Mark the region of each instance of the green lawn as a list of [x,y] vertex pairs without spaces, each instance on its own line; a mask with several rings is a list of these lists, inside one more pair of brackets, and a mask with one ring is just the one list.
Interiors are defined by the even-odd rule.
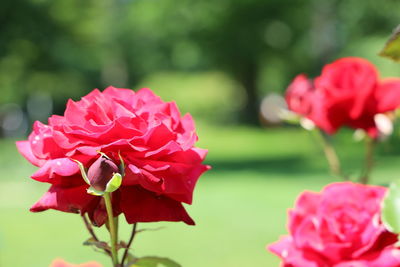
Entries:
[[[318,190],[325,184],[335,180],[327,174],[324,157],[307,132],[297,129],[254,129],[234,127],[219,128],[199,125],[200,146],[209,149],[208,163],[214,168],[201,178],[196,189],[194,204],[187,209],[198,224],[194,227],[180,223],[140,224],[140,228],[155,228],[161,226],[166,228],[156,231],[150,231],[139,233],[133,247],[138,255],[151,255],[168,256],[178,261],[185,267],[258,266],[279,266],[277,258],[265,251],[265,245],[275,240],[286,231],[286,210],[292,206],[297,195],[305,189]],[[77,263],[96,260],[109,267],[108,258],[80,244],[89,236],[84,230],[80,216],[53,211],[34,214],[27,210],[48,187],[27,178],[35,170],[16,152],[12,141],[2,140],[0,146],[0,266],[27,267],[46,267],[55,257],[61,257],[71,262]],[[349,132],[340,136],[339,154],[344,155],[345,169],[351,174],[355,174],[361,161],[362,145],[351,141]],[[397,178],[400,171],[400,157],[380,153],[374,172],[374,182],[383,183]],[[123,226],[121,236],[127,236],[129,228]],[[100,234],[107,238],[104,232]]]

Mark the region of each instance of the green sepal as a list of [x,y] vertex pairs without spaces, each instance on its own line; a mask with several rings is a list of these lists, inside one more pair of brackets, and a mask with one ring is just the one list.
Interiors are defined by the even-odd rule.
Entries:
[[125,175],[125,164],[123,159],[119,151],[118,154],[120,160],[120,164],[119,169],[122,177],[126,176]]
[[389,188],[386,194],[382,203],[381,216],[382,223],[383,223],[387,230],[393,233],[400,234],[400,188],[398,183],[392,183]]
[[174,261],[168,258],[159,257],[154,256],[150,256],[146,257],[136,258],[134,262],[127,266],[132,267],[178,267],[182,267],[181,265]]
[[90,182],[88,178],[86,173],[86,169],[82,163],[80,161],[72,159],[74,161],[77,163],[81,172],[82,177],[87,184],[90,185]]
[[98,151],[96,152],[98,153],[103,157],[109,160],[111,160],[104,152]]
[[97,190],[91,186],[87,189],[87,193],[93,195],[98,196],[102,196],[106,193],[110,193],[115,191],[120,187],[122,182],[122,178],[121,174],[115,172],[113,176],[107,184],[106,187],[105,191],[101,191]]
[[105,192],[97,190],[91,186],[87,189],[87,193],[93,195],[98,196],[102,196],[106,193]]
[[113,176],[107,184],[106,187],[105,192],[110,193],[115,191],[120,187],[122,182],[122,178],[121,174],[115,172]]

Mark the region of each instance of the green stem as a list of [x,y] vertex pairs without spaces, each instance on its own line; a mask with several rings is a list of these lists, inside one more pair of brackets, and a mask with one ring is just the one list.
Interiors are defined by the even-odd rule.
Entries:
[[[94,241],[99,242],[99,240],[92,227],[90,223],[87,219],[85,214],[84,214],[81,216],[87,229],[91,236],[94,240]],[[111,254],[109,250],[104,248],[104,252],[110,256],[111,256]]]
[[118,240],[117,227],[115,223],[119,221],[115,220],[114,219],[111,198],[111,197],[110,193],[106,193],[103,195],[105,202],[108,217],[109,229],[111,241],[111,254],[113,265],[114,267],[118,267],[119,265],[118,261],[117,244]]
[[133,227],[130,238],[128,242],[127,246],[123,255],[123,257],[121,261],[121,265],[123,266],[125,261],[127,258],[129,251],[131,245],[136,234],[137,224],[138,223],[134,223],[133,226]]
[[117,216],[115,217],[114,217],[115,233],[115,238],[117,241],[118,243],[119,238],[118,234],[119,232],[119,222],[118,218],[120,217]]
[[327,138],[323,132],[319,129],[312,131],[317,140],[319,141],[322,147],[329,166],[330,170],[333,175],[338,176],[345,180],[348,180],[348,177],[344,176],[342,172],[339,159],[335,150],[331,143],[327,140]]
[[368,184],[369,182],[370,175],[373,168],[374,162],[374,150],[375,140],[372,138],[367,137],[365,141],[365,152],[364,167],[362,171],[362,173],[360,177],[359,182],[363,184]]

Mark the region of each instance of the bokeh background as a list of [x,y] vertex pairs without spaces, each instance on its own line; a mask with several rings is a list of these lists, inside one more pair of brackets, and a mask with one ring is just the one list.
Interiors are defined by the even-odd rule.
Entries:
[[[265,246],[285,233],[286,210],[292,206],[297,195],[305,189],[320,190],[322,186],[335,180],[328,173],[322,152],[309,134],[300,128],[288,126],[277,121],[274,111],[283,105],[280,97],[292,78],[300,72],[316,76],[324,64],[343,56],[362,56],[377,65],[382,76],[400,76],[400,66],[377,55],[399,21],[399,1],[353,0],[201,0],[1,0],[0,8],[0,267],[47,266],[56,256],[77,263],[94,259],[108,266],[108,258],[80,244],[88,237],[79,216],[52,211],[36,214],[29,213],[28,209],[49,186],[28,179],[35,169],[16,152],[14,141],[25,138],[35,120],[46,122],[50,114],[62,114],[68,97],[77,100],[95,88],[103,89],[109,85],[135,89],[150,87],[165,100],[176,101],[183,113],[190,112],[195,118],[200,138],[199,146],[209,149],[207,161],[214,168],[201,178],[195,193],[194,205],[188,208],[198,225],[194,228],[178,223],[141,224],[142,228],[166,227],[162,230],[142,232],[133,245],[134,252],[140,256],[151,255],[170,256],[185,267],[258,266],[278,266],[278,259],[265,251]],[[384,183],[399,177],[400,146],[397,129],[392,138],[378,147],[377,163],[373,175],[374,183]],[[341,131],[334,140],[347,172],[355,175],[362,160],[363,146],[353,140],[351,131]]]

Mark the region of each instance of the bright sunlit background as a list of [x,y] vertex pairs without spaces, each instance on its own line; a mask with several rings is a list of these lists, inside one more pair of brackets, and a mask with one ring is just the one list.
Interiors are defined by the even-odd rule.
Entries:
[[[149,87],[167,101],[175,100],[183,113],[190,112],[196,120],[200,139],[199,146],[210,150],[207,162],[214,168],[201,178],[196,189],[194,203],[188,210],[197,223],[194,228],[181,223],[138,224],[140,228],[166,227],[160,230],[140,232],[132,250],[140,256],[155,255],[171,257],[186,267],[257,266],[278,266],[279,259],[265,251],[265,246],[285,233],[286,213],[299,193],[306,189],[317,190],[334,179],[328,173],[322,151],[305,130],[278,123],[274,110],[283,105],[281,96],[292,77],[301,72],[316,76],[323,65],[341,56],[362,56],[377,65],[382,76],[400,76],[400,66],[377,55],[398,23],[399,1],[353,0],[299,0],[293,1],[271,0],[178,0],[3,0],[0,4],[0,257],[1,267],[47,266],[57,256],[74,263],[96,260],[108,267],[110,259],[81,244],[88,237],[79,216],[52,211],[35,214],[28,212],[29,208],[49,186],[28,179],[35,169],[16,152],[14,141],[26,138],[35,119],[45,122],[51,114],[62,114],[68,97],[77,100],[94,88],[103,89],[109,85],[135,89]],[[388,142],[379,146],[377,163],[372,182],[383,184],[400,176],[400,143],[397,130]],[[353,141],[351,131],[343,131],[336,138],[339,154],[344,157],[344,168],[351,176],[358,168],[363,150],[362,144]]]

